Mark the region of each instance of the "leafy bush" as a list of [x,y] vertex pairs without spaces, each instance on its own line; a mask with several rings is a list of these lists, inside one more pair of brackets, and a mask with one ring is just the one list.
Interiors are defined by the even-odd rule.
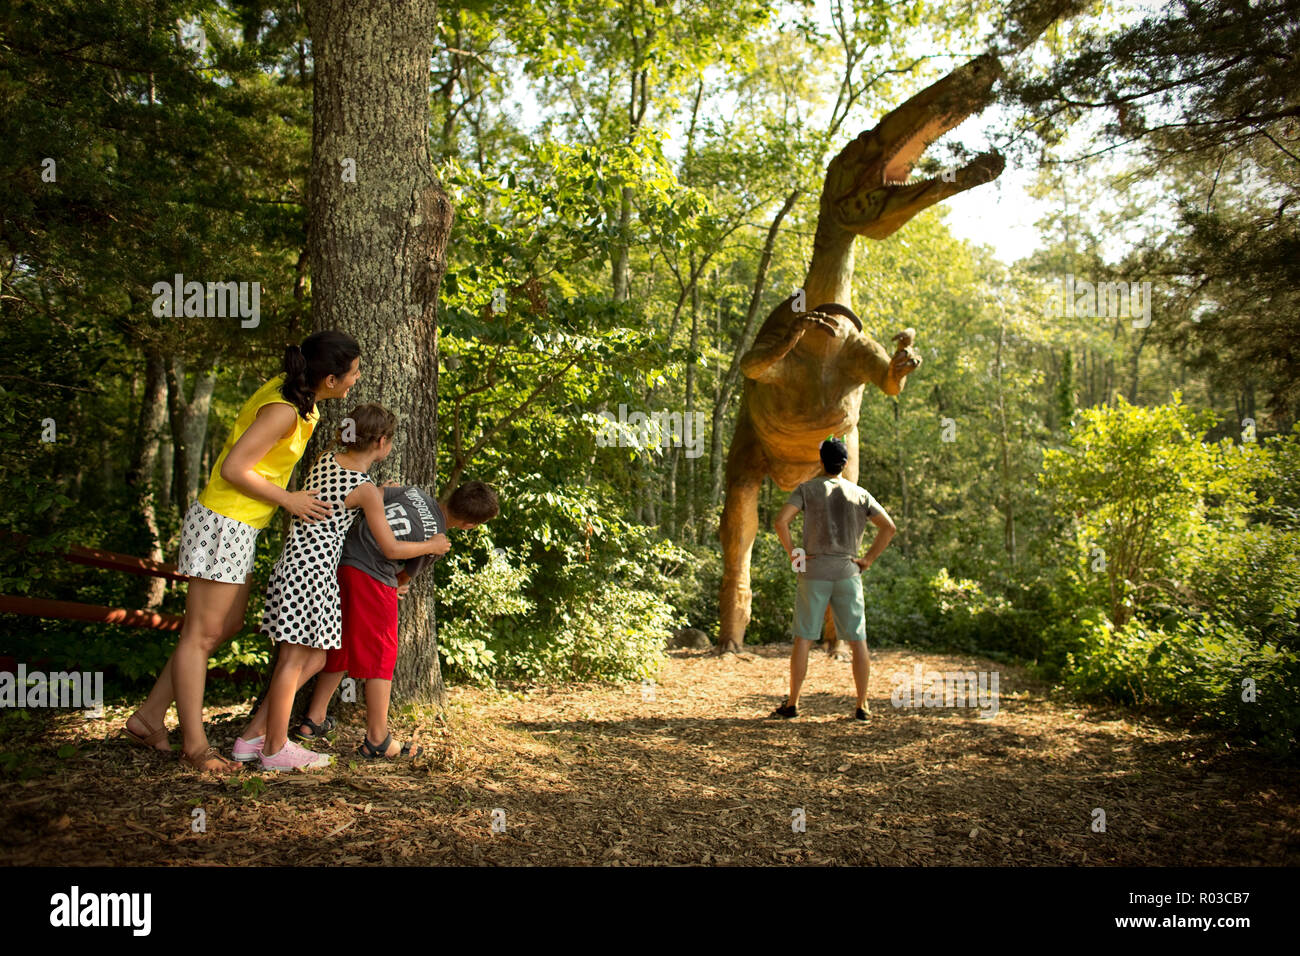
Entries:
[[774,531],[762,528],[756,537],[751,560],[751,619],[746,632],[746,642],[759,644],[791,642],[793,634],[793,618],[797,588],[797,576]]
[[487,646],[496,629],[515,624],[519,616],[531,610],[534,604],[520,593],[530,577],[526,568],[512,566],[505,556],[490,561],[476,573],[471,569],[472,559],[470,555],[457,555],[446,560],[452,571],[447,583],[438,588],[439,615],[438,644],[443,661],[448,668],[448,676],[474,683],[491,684],[499,669],[496,653]]
[[1140,601],[1157,589],[1181,549],[1194,548],[1210,528],[1206,513],[1213,505],[1225,518],[1242,512],[1252,498],[1250,487],[1268,469],[1258,447],[1236,449],[1229,439],[1215,446],[1201,441],[1214,416],[1185,407],[1176,394],[1171,404],[1154,407],[1132,406],[1119,397],[1115,406],[1101,406],[1081,411],[1082,422],[1071,434],[1069,450],[1045,449],[1040,484],[1048,491],[1058,514],[1075,520],[1080,552],[1089,559],[1098,598],[1106,600],[1111,619],[1123,625],[1133,616]]
[[1208,617],[1229,622],[1257,641],[1269,642],[1300,651],[1300,530],[1280,530],[1269,525],[1258,525],[1246,529],[1225,531],[1213,535],[1207,542],[1207,546],[1188,555],[1186,561],[1186,613],[1199,619]]
[[439,589],[440,618],[439,645],[450,678],[485,684],[503,680],[551,681],[580,680],[621,681],[656,675],[667,635],[677,614],[660,594],[624,583],[607,586],[602,592],[564,606],[551,615],[536,615],[534,602],[523,595],[531,573],[523,567],[510,565],[508,556],[492,560],[475,572],[471,555],[452,559],[447,583]]
[[892,644],[979,653],[1033,660],[1045,653],[1040,611],[1015,607],[1004,595],[988,594],[978,581],[953,577],[946,567],[932,568],[918,567],[886,552],[863,576],[868,640],[874,644]]
[[540,642],[525,632],[520,636],[530,638],[519,657],[522,672],[531,679],[558,680],[563,679],[620,681],[656,676],[663,658],[664,640],[671,627],[675,613],[659,596],[645,591],[613,587],[597,601],[577,608],[562,617],[562,625]]
[[1167,631],[1133,622],[1118,630],[1103,617],[1086,630],[1076,648],[1069,653],[1065,687],[1084,696],[1103,697],[1135,705],[1159,705],[1188,712],[1217,726],[1234,728],[1278,750],[1293,749],[1300,720],[1300,653],[1255,641],[1233,625],[1220,621],[1203,627],[1186,620]]

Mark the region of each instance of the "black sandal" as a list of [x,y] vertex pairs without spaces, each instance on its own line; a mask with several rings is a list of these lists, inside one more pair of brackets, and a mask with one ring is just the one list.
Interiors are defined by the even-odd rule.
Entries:
[[359,754],[368,759],[395,759],[399,757],[416,757],[423,751],[423,747],[417,747],[412,753],[412,746],[410,742],[404,743],[398,754],[389,757],[387,751],[392,741],[392,735],[390,732],[381,744],[376,746],[370,743],[368,736],[363,737],[363,743],[356,749]]
[[[305,716],[296,724],[293,736],[300,740],[309,741],[324,739],[328,733],[335,729],[336,723],[334,717],[327,715],[320,724],[316,724],[310,718]],[[305,734],[300,731],[303,726],[308,727],[311,733]]]
[[787,719],[793,718],[798,716],[797,708],[788,704],[788,696],[783,704],[775,709],[769,716],[772,717],[779,717]]

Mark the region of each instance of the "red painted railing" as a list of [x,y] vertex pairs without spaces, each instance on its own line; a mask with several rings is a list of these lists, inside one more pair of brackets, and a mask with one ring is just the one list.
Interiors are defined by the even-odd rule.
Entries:
[[[183,615],[166,614],[147,610],[136,610],[21,596],[0,595],[0,612],[45,618],[86,621],[170,631],[179,630],[183,622]],[[174,565],[96,548],[74,546],[63,552],[51,552],[49,557],[103,569],[184,581],[187,577],[177,573]],[[0,532],[0,537],[20,549],[32,540],[29,536],[10,532]]]

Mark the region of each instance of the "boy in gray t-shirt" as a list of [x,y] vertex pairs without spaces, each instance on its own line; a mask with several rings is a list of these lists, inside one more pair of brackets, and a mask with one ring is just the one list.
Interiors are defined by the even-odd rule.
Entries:
[[329,652],[297,736],[308,741],[323,736],[333,725],[327,714],[328,705],[345,672],[366,683],[367,734],[357,752],[369,759],[413,755],[411,745],[394,743],[386,725],[392,678],[398,652],[398,600],[404,596],[411,580],[451,547],[444,537],[448,529],[472,529],[499,513],[496,495],[486,484],[475,481],[458,486],[447,500],[445,511],[433,497],[415,486],[388,486],[384,488],[385,517],[397,541],[424,542],[441,536],[446,544],[437,552],[406,561],[387,558],[365,521],[354,522],[345,540],[338,568],[342,614],[342,648]]
[[[870,714],[866,700],[870,661],[865,639],[865,613],[860,575],[888,545],[897,527],[869,492],[839,475],[849,457],[844,443],[832,437],[823,442],[819,451],[825,473],[796,487],[773,524],[798,576],[790,691],[786,701],[771,714],[784,718],[797,717],[797,701],[806,672],[809,649],[818,636],[829,604],[838,637],[848,642],[852,650],[854,682],[857,695],[856,719],[866,720]],[[804,511],[803,554],[795,551],[788,524],[799,511]],[[858,557],[865,529],[870,522],[879,530],[866,556]]]
[[[438,502],[416,486],[388,486],[383,489],[386,519],[397,541],[423,542],[447,531],[447,520]],[[357,568],[390,587],[396,588],[413,578],[429,564],[440,558],[440,554],[427,554],[411,560],[395,560],[385,557],[367,523],[362,521],[353,524],[344,542],[339,565]]]

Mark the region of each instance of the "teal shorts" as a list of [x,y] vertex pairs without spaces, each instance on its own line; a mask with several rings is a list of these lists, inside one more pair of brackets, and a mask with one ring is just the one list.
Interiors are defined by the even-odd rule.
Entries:
[[865,611],[861,576],[856,574],[850,577],[833,581],[808,579],[805,575],[799,574],[793,630],[796,637],[815,641],[820,638],[827,605],[829,602],[838,638],[847,641],[865,641]]

